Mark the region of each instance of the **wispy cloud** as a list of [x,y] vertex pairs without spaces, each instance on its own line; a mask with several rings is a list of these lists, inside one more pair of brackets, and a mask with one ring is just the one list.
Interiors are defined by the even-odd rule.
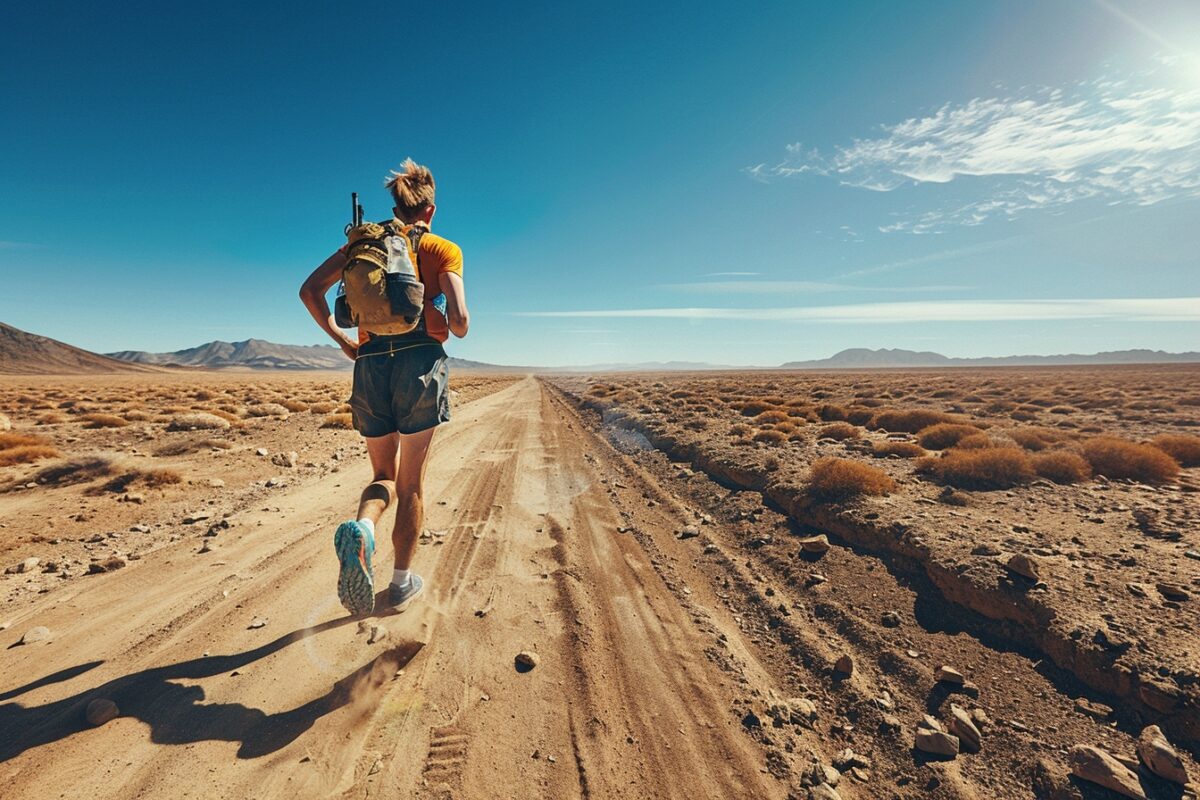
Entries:
[[972,287],[957,285],[891,286],[857,286],[843,283],[785,280],[764,280],[760,281],[719,281],[689,282],[660,284],[659,288],[706,294],[773,294],[851,292],[928,292],[961,291]]
[[1079,200],[1148,205],[1172,198],[1200,196],[1200,87],[1171,77],[1169,65],[1158,70],[1122,80],[1099,80],[1066,88],[1048,88],[1009,97],[977,98],[962,104],[946,104],[930,115],[884,126],[880,137],[855,140],[829,154],[791,144],[784,160],[774,165],[760,164],[746,171],[758,179],[814,174],[833,178],[846,186],[888,193],[906,185],[945,184],[964,178],[979,179],[970,186],[974,198],[952,204],[936,197],[937,206],[879,227],[882,232],[930,233],[951,225],[977,225],[994,218],[1010,218],[1036,209],[1057,209]]
[[760,272],[731,271],[733,272],[714,272],[705,274],[701,277],[708,277],[712,278],[719,277],[742,277],[757,276],[761,274]]
[[1173,298],[1048,299],[1044,300],[970,301],[926,301],[770,308],[659,308],[512,312],[518,316],[560,318],[651,318],[705,320],[810,321],[844,323],[977,322],[1051,320],[1166,321],[1200,321],[1200,297]]

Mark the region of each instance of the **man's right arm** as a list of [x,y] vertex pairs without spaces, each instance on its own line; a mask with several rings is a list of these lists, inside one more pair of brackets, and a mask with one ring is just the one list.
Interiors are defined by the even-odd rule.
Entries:
[[345,249],[341,248],[333,254],[317,267],[303,283],[299,293],[300,298],[318,325],[334,340],[347,356],[353,360],[357,355],[358,344],[335,325],[326,298],[327,291],[339,280],[346,261]]

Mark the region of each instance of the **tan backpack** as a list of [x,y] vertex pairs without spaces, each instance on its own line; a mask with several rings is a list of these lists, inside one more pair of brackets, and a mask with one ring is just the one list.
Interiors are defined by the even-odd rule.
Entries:
[[348,228],[347,263],[343,269],[341,286],[335,305],[335,321],[340,328],[357,327],[370,333],[385,335],[406,334],[423,325],[424,289],[419,270],[419,242],[426,229],[423,225],[406,225],[395,219],[384,223],[361,222],[359,217],[358,224]]

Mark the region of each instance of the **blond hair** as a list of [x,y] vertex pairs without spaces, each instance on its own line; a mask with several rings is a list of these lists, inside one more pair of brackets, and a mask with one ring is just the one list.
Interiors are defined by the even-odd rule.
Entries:
[[434,203],[435,193],[435,183],[431,171],[426,167],[416,163],[408,157],[401,166],[401,171],[391,171],[385,182],[385,186],[391,193],[401,218],[406,222],[411,222],[423,211]]

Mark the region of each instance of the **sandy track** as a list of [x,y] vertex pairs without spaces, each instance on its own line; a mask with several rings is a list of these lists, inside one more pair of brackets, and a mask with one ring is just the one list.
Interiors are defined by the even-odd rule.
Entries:
[[[243,512],[216,552],[198,555],[194,537],[156,551],[128,569],[59,587],[20,607],[0,642],[0,786],[12,797],[210,797],[784,796],[787,787],[766,772],[763,748],[743,731],[735,697],[772,690],[733,623],[700,585],[690,589],[670,573],[670,562],[618,529],[629,524],[632,489],[614,490],[617,467],[569,409],[532,378],[458,409],[455,422],[439,431],[428,473],[427,527],[436,534],[418,552],[416,567],[429,580],[426,601],[404,614],[361,621],[346,617],[333,594],[336,566],[329,540],[334,526],[349,513],[368,472],[365,463],[282,491],[260,510]],[[672,532],[690,521],[685,510],[664,502],[648,512],[637,494],[637,524]],[[96,696],[116,700],[123,716],[95,730],[84,721],[82,708]],[[33,624],[53,630],[52,643],[9,647]],[[539,653],[539,666],[520,674],[512,661],[521,649]],[[385,626],[389,635],[372,645],[362,627]],[[712,655],[714,631],[726,641],[721,658]],[[391,550],[384,544],[377,563],[388,566]]]

